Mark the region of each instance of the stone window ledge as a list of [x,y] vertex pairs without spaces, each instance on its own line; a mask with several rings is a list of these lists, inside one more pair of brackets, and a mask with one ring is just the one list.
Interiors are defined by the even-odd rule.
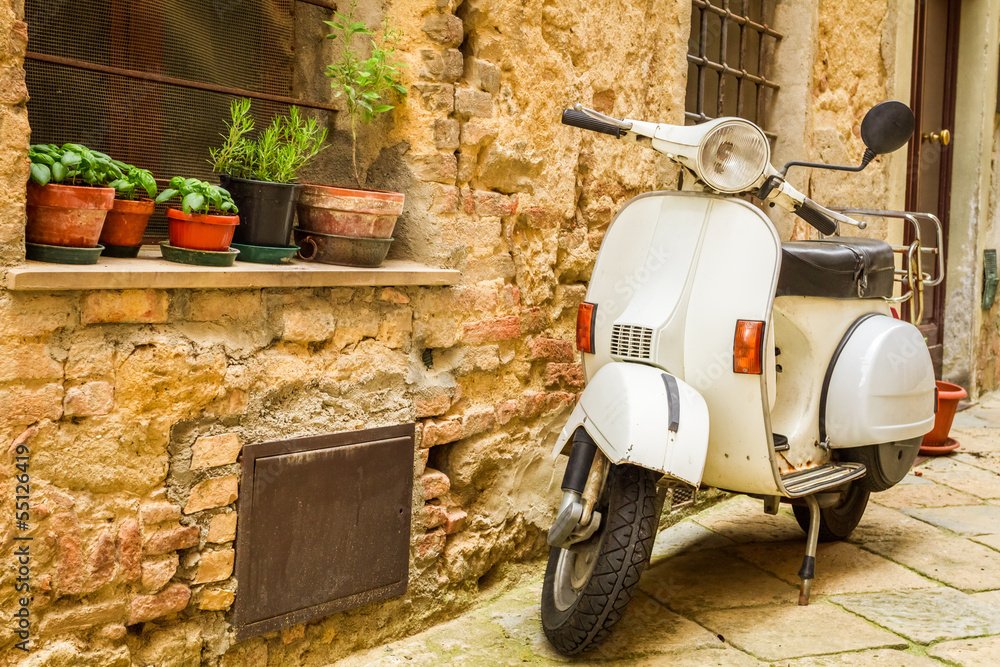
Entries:
[[145,289],[236,289],[393,286],[443,286],[457,283],[461,274],[455,270],[434,268],[409,260],[387,260],[380,268],[366,268],[299,262],[283,265],[269,265],[237,262],[235,266],[225,268],[192,266],[162,260],[156,247],[144,247],[136,259],[102,258],[98,264],[81,266],[30,261],[3,272],[3,283],[7,289],[15,291],[55,291]]

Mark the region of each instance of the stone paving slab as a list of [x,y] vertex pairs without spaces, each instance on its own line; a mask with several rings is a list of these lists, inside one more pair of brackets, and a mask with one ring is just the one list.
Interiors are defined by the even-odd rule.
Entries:
[[762,501],[744,496],[739,496],[718,504],[694,517],[694,521],[734,542],[743,543],[763,541],[770,542],[785,540],[802,540],[804,535],[795,520],[790,508],[786,505],[782,505],[777,515],[766,515],[762,509]]
[[1000,633],[1000,610],[968,594],[949,588],[943,587],[931,590],[885,592],[874,594],[836,596],[830,599],[835,603],[913,641],[925,644],[945,640],[982,636]]
[[733,541],[691,520],[685,520],[659,533],[654,543],[651,558],[651,564],[655,565],[677,554],[705,549],[716,548],[735,545]]
[[[929,588],[941,585],[882,557],[845,542],[820,544],[817,553],[816,577],[813,584],[813,595],[822,595],[907,589]],[[733,550],[737,555],[792,585],[799,586],[798,572],[804,553],[804,543],[781,543],[747,545]]]
[[930,461],[921,467],[922,475],[926,478],[982,499],[1000,499],[1000,483],[995,473],[948,457],[940,457]]
[[958,415],[956,415],[955,425],[952,429],[950,435],[961,444],[955,453],[980,452],[1000,452],[1000,432],[998,432],[998,425],[990,425],[978,419],[975,424],[966,424],[958,425]]
[[987,637],[946,642],[931,647],[928,651],[930,655],[964,667],[996,667],[1000,662],[1000,636]]
[[957,451],[951,458],[957,461],[993,472],[1000,475],[1000,451],[987,451],[983,452],[977,451]]
[[825,653],[851,651],[885,647],[906,648],[907,644],[902,638],[872,624],[858,616],[823,601],[817,601],[803,608],[794,603],[751,609],[735,609],[695,613],[694,617],[712,631],[720,634],[730,643],[762,660],[775,661]]
[[964,536],[975,536],[1000,534],[1000,506],[992,505],[970,505],[965,506],[930,508],[917,508],[904,510],[908,515],[923,521]]
[[989,535],[977,536],[972,538],[974,541],[985,545],[994,549],[1000,551],[1000,535],[994,534]]
[[938,528],[909,516],[901,511],[870,502],[859,524],[850,536],[849,541],[853,543],[864,544],[872,542],[895,539],[908,539],[922,537],[929,539],[935,538],[942,533]]
[[871,649],[862,651],[809,657],[786,661],[772,662],[770,667],[931,667],[941,667],[941,663],[929,657],[914,652],[910,650],[890,649]]
[[640,582],[640,589],[675,611],[686,615],[698,611],[783,603],[794,604],[797,599],[797,587],[788,584],[759,568],[720,549],[713,549],[684,554],[667,560],[649,569]]
[[972,597],[978,601],[991,606],[1000,610],[1000,590],[992,590],[989,591],[972,594]]
[[720,648],[691,651],[685,651],[664,657],[659,656],[643,659],[636,662],[622,661],[590,663],[596,665],[625,665],[641,667],[763,667],[769,663],[759,661],[743,652],[724,644],[720,644]]
[[910,474],[898,485],[887,490],[871,495],[870,502],[897,509],[904,508],[937,507],[974,504],[981,501],[974,496],[927,479]]
[[929,578],[966,591],[982,591],[1000,588],[1000,553],[970,540],[939,532],[937,536],[929,538],[922,536],[867,542],[864,548],[908,567]]

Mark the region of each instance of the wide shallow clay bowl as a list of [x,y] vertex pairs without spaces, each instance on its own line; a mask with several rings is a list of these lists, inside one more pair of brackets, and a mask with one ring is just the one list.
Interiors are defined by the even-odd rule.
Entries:
[[323,234],[351,237],[388,239],[392,236],[396,222],[403,209],[405,198],[404,193],[330,187],[313,185],[304,185],[297,204],[298,226],[302,229]]

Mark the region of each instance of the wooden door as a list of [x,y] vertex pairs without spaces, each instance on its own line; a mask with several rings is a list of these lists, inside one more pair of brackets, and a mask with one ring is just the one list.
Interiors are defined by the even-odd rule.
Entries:
[[[937,249],[947,257],[948,219],[950,195],[952,155],[951,142],[955,135],[954,106],[957,70],[960,0],[915,0],[915,24],[911,106],[916,116],[916,131],[910,143],[908,157],[907,210],[934,213],[944,226],[944,247]],[[931,352],[936,374],[940,379],[943,355],[945,282],[925,290],[924,313],[919,325]],[[923,246],[937,247],[933,226],[925,222],[921,232]]]

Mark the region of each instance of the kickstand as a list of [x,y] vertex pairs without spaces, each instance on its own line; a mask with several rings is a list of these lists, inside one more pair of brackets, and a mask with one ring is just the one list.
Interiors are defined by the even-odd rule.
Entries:
[[804,498],[809,509],[810,515],[810,520],[807,538],[806,551],[799,573],[801,585],[798,603],[801,607],[809,604],[812,582],[815,572],[815,563],[818,541],[820,522],[820,509],[818,501],[813,494]]

